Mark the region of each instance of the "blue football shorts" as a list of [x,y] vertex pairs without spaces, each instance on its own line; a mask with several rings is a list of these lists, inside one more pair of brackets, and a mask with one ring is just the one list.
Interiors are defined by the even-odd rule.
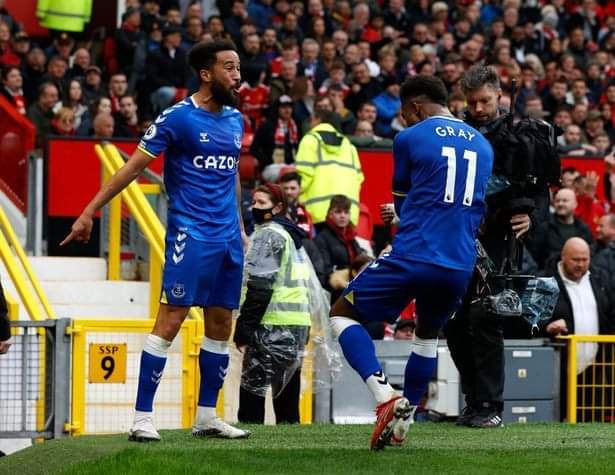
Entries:
[[161,303],[179,306],[193,306],[208,307],[217,306],[229,309],[235,309],[239,308],[242,281],[243,263],[243,249],[240,233],[223,242],[212,242],[197,240],[190,236],[188,231],[182,232],[175,229],[168,229],[166,236],[165,263],[163,273],[163,279]]
[[412,299],[416,299],[416,312],[421,322],[433,328],[441,328],[448,319],[460,306],[472,276],[472,271],[454,270],[435,265],[406,259],[392,255],[385,255],[375,261],[356,276],[343,293],[343,297],[352,305],[359,318],[364,321],[381,321],[394,322]]

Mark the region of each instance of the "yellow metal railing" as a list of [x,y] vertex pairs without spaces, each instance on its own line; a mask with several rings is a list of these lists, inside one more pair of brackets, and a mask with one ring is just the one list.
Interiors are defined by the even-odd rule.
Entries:
[[[158,310],[160,291],[162,284],[162,267],[164,263],[164,240],[165,232],[162,224],[144,194],[151,194],[160,193],[161,189],[159,185],[139,184],[133,181],[122,193],[113,199],[110,204],[109,235],[109,280],[120,280],[120,248],[121,226],[121,206],[124,201],[130,212],[148,241],[150,248],[149,276],[150,284],[150,317],[155,318]],[[113,144],[95,145],[96,152],[103,166],[103,179],[107,180],[123,166],[124,162],[117,148]],[[193,307],[190,311],[190,317],[197,319],[202,319],[200,311]]]
[[[82,435],[88,433],[100,433],[96,425],[104,425],[107,429],[103,432],[118,432],[125,431],[126,418],[117,417],[116,412],[121,411],[131,413],[138,382],[138,359],[141,353],[141,345],[133,337],[138,334],[147,335],[151,330],[151,322],[147,320],[75,320],[68,330],[72,337],[72,379],[71,420],[66,429],[73,435]],[[190,428],[194,422],[198,397],[198,386],[195,382],[198,374],[198,355],[203,332],[203,322],[190,320],[183,324],[177,336],[181,346],[179,368],[169,363],[164,376],[181,380],[181,388],[177,388],[180,392],[181,396],[175,404],[157,402],[156,407],[172,407],[179,416],[173,416],[174,423],[183,428]],[[127,344],[127,378],[125,384],[103,384],[90,382],[89,367],[89,344],[101,341],[101,337],[104,343],[117,344]]]
[[[0,256],[19,295],[25,307],[28,314],[32,320],[55,319],[55,314],[37,278],[32,269],[25,253],[4,211],[0,207]],[[34,294],[31,290],[32,287]]]
[[[571,335],[560,338],[567,342],[566,397],[566,418],[569,423],[586,422],[615,422],[615,335]],[[579,362],[585,366],[579,369]],[[579,357],[583,358],[580,362]]]

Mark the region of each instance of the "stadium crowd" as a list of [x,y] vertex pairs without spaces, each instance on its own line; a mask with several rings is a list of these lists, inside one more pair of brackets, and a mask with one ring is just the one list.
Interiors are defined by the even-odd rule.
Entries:
[[[615,3],[604,0],[486,0],[482,1],[378,0],[268,0],[200,1],[128,0],[120,27],[103,38],[59,32],[41,43],[30,38],[0,2],[0,60],[3,96],[36,125],[38,147],[43,147],[47,135],[139,138],[162,110],[196,90],[199,81],[186,63],[187,51],[197,42],[214,38],[232,39],[240,50],[242,81],[239,106],[244,118],[244,151],[257,158],[256,176],[265,181],[280,181],[289,194],[290,214],[313,240],[309,248],[320,280],[335,296],[349,280],[354,259],[371,251],[369,244],[356,238],[359,221],[358,195],[363,178],[355,147],[391,147],[395,134],[404,127],[400,114],[399,87],[406,77],[419,74],[440,76],[449,91],[449,108],[462,119],[466,102],[458,81],[470,66],[482,61],[495,66],[502,84],[501,108],[549,121],[561,129],[557,148],[563,156],[604,157],[605,176],[565,168],[562,175],[563,190],[555,194],[549,222],[535,223],[528,244],[535,264],[529,264],[532,271],[550,269],[569,237],[580,236],[591,245],[594,262],[615,275],[615,216],[610,213],[615,203]],[[306,157],[322,154],[351,163],[355,174],[334,178],[311,173],[319,164],[305,165]],[[317,206],[305,199],[319,178]],[[246,185],[246,210],[251,202],[249,191],[256,183]]]

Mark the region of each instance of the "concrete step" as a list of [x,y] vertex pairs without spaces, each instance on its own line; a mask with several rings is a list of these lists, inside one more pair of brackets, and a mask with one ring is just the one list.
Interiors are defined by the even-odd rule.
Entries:
[[43,281],[41,284],[46,295],[52,305],[80,304],[87,305],[148,305],[149,299],[149,283],[137,281],[85,281],[75,282]]
[[30,263],[36,275],[40,281],[98,281],[107,279],[107,265],[105,259],[99,258],[57,257],[29,257]]
[[102,305],[68,304],[59,304],[53,306],[56,313],[56,317],[61,318],[86,319],[99,320],[126,319],[149,319],[149,306],[141,304],[132,304],[120,305],[114,304]]

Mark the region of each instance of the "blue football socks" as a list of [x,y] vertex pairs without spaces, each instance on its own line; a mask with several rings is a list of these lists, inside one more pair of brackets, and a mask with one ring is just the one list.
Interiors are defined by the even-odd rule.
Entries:
[[217,402],[218,394],[224,383],[229,363],[228,344],[226,341],[219,341],[210,339],[205,336],[199,356],[200,380],[200,389],[198,405],[206,407],[215,407]]
[[166,356],[171,343],[161,338],[154,335],[148,335],[141,357],[137,398],[135,407],[137,411],[146,412],[152,412],[155,394],[161,379],[167,358]]
[[418,405],[426,391],[428,384],[432,377],[437,367],[437,339],[421,339],[415,336],[412,351],[409,357],[405,370],[404,390],[403,394],[409,401],[413,405]]

